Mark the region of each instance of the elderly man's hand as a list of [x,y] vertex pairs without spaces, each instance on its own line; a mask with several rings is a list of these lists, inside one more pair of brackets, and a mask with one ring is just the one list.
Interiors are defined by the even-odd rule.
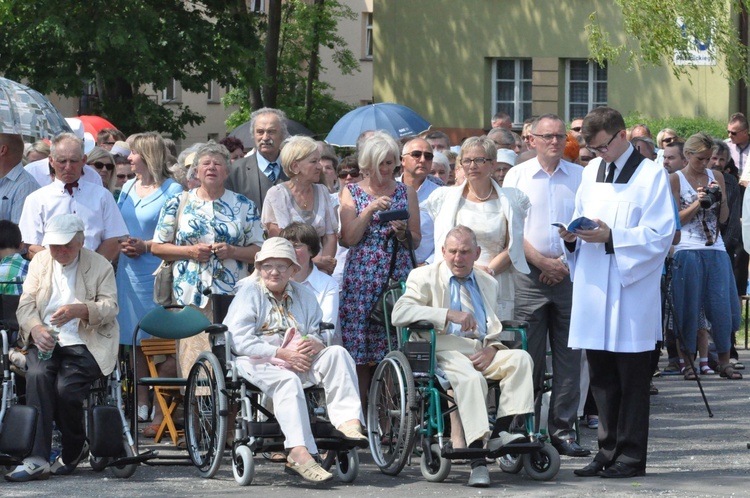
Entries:
[[56,327],[61,326],[76,318],[81,319],[88,319],[88,309],[86,305],[82,304],[70,304],[66,305],[60,306],[50,318],[50,324]]
[[488,346],[471,356],[469,358],[472,363],[474,367],[477,371],[481,372],[488,368],[492,362],[497,352],[497,349],[491,346]]
[[42,325],[38,325],[32,328],[31,333],[34,343],[40,351],[45,352],[49,351],[53,349],[56,343],[56,339],[49,334],[46,326]]
[[477,327],[477,322],[474,316],[466,312],[459,311],[453,310],[449,310],[447,314],[447,321],[453,323],[457,324],[461,327],[461,331],[464,332],[472,331],[472,332],[476,331]]

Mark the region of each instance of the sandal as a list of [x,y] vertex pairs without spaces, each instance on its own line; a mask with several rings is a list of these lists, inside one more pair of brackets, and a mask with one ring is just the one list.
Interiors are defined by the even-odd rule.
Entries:
[[716,372],[707,364],[701,364],[700,367],[700,371],[702,375],[714,375]]
[[729,380],[741,380],[743,377],[741,373],[737,372],[731,364],[727,363],[728,364],[720,365],[719,370],[721,378],[725,378]]
[[291,457],[287,457],[287,463],[285,466],[285,472],[295,475],[299,475],[306,481],[314,483],[319,483],[328,481],[332,479],[333,475],[324,469],[312,458],[306,463],[301,465],[295,462]]
[[697,376],[693,368],[691,367],[684,367],[680,370],[684,377],[684,380],[697,380]]
[[338,431],[343,434],[344,439],[356,442],[367,441],[367,437],[362,433],[360,424],[351,424],[338,427]]
[[262,456],[271,462],[278,463],[283,463],[287,462],[287,455],[283,452],[264,452]]
[[143,437],[150,438],[154,438],[159,430],[160,426],[159,424],[154,424],[147,426],[143,431]]

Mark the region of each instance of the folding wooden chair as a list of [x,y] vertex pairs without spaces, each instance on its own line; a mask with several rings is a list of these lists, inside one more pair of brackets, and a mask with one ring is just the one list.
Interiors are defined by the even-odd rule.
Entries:
[[[166,429],[176,446],[179,437],[184,434],[184,430],[178,430],[173,420],[173,416],[176,408],[179,404],[181,396],[180,389],[183,384],[180,379],[159,378],[155,356],[162,355],[168,356],[176,354],[176,341],[172,339],[151,338],[141,340],[141,348],[145,357],[151,379],[159,379],[160,384],[153,384],[154,396],[160,407],[163,414],[163,419],[154,438],[154,443],[159,443]],[[171,396],[171,402],[167,402],[167,396]],[[170,381],[174,381],[176,385],[172,385]]]

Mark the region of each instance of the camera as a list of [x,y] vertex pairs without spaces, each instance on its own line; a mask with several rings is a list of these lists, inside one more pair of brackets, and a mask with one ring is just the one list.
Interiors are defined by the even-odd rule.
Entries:
[[382,211],[379,214],[379,218],[380,222],[387,222],[399,220],[409,220],[409,213],[407,209],[390,209],[392,210]]
[[714,185],[715,186],[709,186],[704,189],[705,196],[700,200],[700,207],[704,209],[710,208],[714,203],[719,203],[722,199],[722,192],[718,186]]

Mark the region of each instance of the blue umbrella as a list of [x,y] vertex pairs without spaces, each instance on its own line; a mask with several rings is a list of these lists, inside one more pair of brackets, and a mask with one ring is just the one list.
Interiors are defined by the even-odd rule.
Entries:
[[430,128],[430,123],[408,107],[392,103],[378,103],[357,108],[343,116],[334,126],[326,137],[325,141],[332,145],[343,146],[356,146],[356,140],[362,132],[370,130],[383,130],[389,133],[397,140],[405,136],[415,135]]

